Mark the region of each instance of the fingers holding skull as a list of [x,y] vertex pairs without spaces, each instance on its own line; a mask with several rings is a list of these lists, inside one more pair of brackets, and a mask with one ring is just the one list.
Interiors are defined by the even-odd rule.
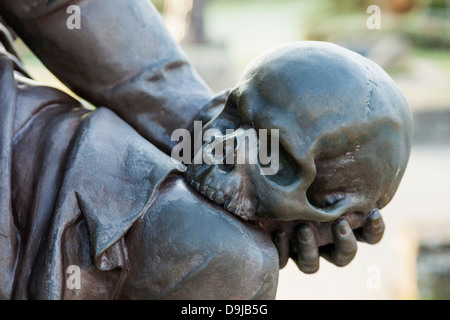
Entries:
[[356,254],[357,248],[357,241],[355,236],[347,221],[343,219],[340,219],[331,224],[333,239],[333,243],[321,247],[319,243],[320,236],[317,235],[318,230],[314,224],[300,223],[294,236],[293,242],[295,246],[291,252],[291,257],[302,272],[309,274],[317,272],[320,264],[319,261],[321,257],[338,266],[344,266],[350,263]]
[[[313,226],[306,223],[295,224],[295,228],[293,228],[291,223],[287,222],[286,224],[278,223],[276,229],[271,231],[272,239],[279,253],[279,265],[280,269],[284,268],[290,257],[296,263],[300,270],[306,273],[313,273],[317,271],[319,267],[319,249],[316,238],[317,230]],[[266,223],[265,227],[270,229],[272,226]]]
[[291,254],[292,258],[297,265],[299,269],[305,273],[311,274],[317,272],[319,268],[319,249],[314,232],[311,226],[307,224],[301,224],[298,229],[296,235],[296,239],[297,247],[295,251]]
[[344,216],[332,222],[322,223],[303,221],[280,222],[263,224],[263,226],[272,236],[273,241],[277,248],[279,253],[279,263],[280,269],[284,268],[291,257],[300,270],[305,273],[309,274],[317,272],[319,268],[320,257],[322,257],[331,263],[341,267],[349,264],[355,256],[357,251],[357,241],[365,242],[371,244],[378,243],[381,239],[385,229],[385,225],[378,209],[373,209],[366,217],[362,216],[355,220],[356,215],[350,216]]
[[356,254],[357,250],[357,241],[365,242],[369,244],[375,244],[380,241],[384,233],[385,225],[380,212],[378,209],[374,209],[366,217],[362,226],[353,230],[345,219],[338,219],[332,226],[333,240],[333,244],[324,246],[319,249],[321,256],[337,266],[346,266],[352,261]]
[[368,215],[365,220],[364,225],[360,228],[355,230],[355,234],[358,241],[365,242],[369,244],[375,244],[379,242],[383,236],[385,229],[385,225],[380,212],[378,209],[373,209]]
[[327,260],[335,265],[340,267],[348,265],[352,261],[356,254],[357,250],[357,241],[353,231],[345,219],[338,219],[332,226],[333,239],[333,243],[329,245],[324,246],[320,248],[320,255]]

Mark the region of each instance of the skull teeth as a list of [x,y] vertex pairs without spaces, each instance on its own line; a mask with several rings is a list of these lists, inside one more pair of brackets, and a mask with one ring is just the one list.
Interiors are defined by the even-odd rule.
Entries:
[[207,197],[211,200],[213,200],[216,193],[216,190],[213,188],[208,188],[207,192],[206,193]]
[[223,202],[224,196],[225,196],[223,192],[220,189],[218,192],[217,190],[214,200],[215,203],[216,201],[216,204],[222,204]]
[[[219,184],[215,186],[215,181],[210,174],[212,167],[207,170],[198,170],[188,171],[185,177],[186,181],[198,192],[213,202],[227,211],[245,220],[249,220],[254,215],[254,211],[250,207],[246,205],[245,199],[239,199],[239,189],[236,183],[227,184],[223,186]],[[214,183],[214,187],[210,185]]]

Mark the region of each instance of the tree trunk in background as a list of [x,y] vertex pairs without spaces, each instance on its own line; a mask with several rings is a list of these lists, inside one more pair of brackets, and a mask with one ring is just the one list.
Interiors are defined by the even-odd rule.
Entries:
[[198,43],[202,43],[206,42],[204,27],[204,11],[206,0],[193,0],[193,7],[190,13],[190,22],[188,34],[186,40],[191,42]]
[[206,0],[165,0],[164,10],[166,15],[166,21],[168,29],[176,41],[190,43],[207,43],[204,30],[204,11]]

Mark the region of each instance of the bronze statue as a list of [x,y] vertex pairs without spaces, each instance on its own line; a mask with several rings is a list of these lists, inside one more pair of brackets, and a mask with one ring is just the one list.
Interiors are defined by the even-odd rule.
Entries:
[[[372,243],[380,240],[385,227],[378,211],[391,200],[405,171],[411,144],[411,115],[407,102],[389,76],[371,61],[333,44],[311,42],[288,44],[265,53],[252,62],[235,88],[215,95],[200,78],[179,47],[169,36],[151,2],[144,0],[78,0],[83,19],[80,31],[66,28],[68,1],[1,1],[0,12],[6,22],[60,80],[80,96],[98,107],[92,110],[63,92],[36,82],[25,71],[11,44],[11,38],[6,28],[2,28],[0,60],[0,160],[0,299],[267,299],[275,297],[279,269],[291,255],[303,272],[316,272],[320,255],[339,266],[347,265],[356,254],[356,239]],[[174,164],[169,155],[176,142],[171,140],[172,131],[182,128],[192,131],[196,120],[222,132],[220,139],[239,139],[246,131],[277,128],[280,133],[280,163],[276,175],[260,175],[261,164],[238,164],[222,167],[217,164]],[[78,266],[81,271],[81,288],[69,288],[66,283],[68,266]],[[227,137],[226,129],[236,129],[238,133]],[[204,148],[219,141],[218,137],[205,143]]]

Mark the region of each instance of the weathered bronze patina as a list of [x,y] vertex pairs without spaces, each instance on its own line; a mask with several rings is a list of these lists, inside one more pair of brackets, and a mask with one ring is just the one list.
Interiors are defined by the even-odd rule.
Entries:
[[[407,103],[395,84],[381,68],[359,55],[332,44],[315,42],[292,43],[271,50],[256,58],[247,68],[237,86],[216,96],[200,78],[180,48],[170,37],[153,5],[148,0],[77,0],[82,14],[81,30],[66,28],[66,10],[72,1],[1,0],[0,13],[6,22],[58,78],[76,93],[98,107],[93,110],[61,91],[34,81],[23,68],[12,46],[9,31],[2,27],[0,68],[0,299],[266,299],[275,297],[279,269],[291,256],[303,272],[317,272],[320,255],[340,266],[348,264],[356,254],[356,239],[374,244],[381,239],[384,227],[379,210],[391,200],[405,171],[411,144],[411,114]],[[171,140],[172,131],[182,128],[192,130],[196,119],[205,123],[204,129],[217,128],[227,140],[226,129],[239,130],[279,129],[280,135],[280,167],[275,175],[260,175],[261,164],[238,164],[226,167],[215,164],[175,164],[169,155],[176,142]],[[67,287],[68,267],[75,265],[81,269],[81,288]]]

